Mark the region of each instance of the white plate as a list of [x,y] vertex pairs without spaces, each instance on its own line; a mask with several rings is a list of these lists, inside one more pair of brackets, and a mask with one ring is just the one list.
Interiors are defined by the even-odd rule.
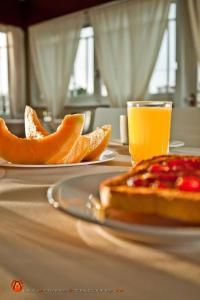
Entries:
[[[169,145],[169,148],[172,148],[183,147],[185,143],[183,141],[179,141],[175,140],[177,141],[171,141]],[[121,139],[112,139],[110,142],[110,144],[122,144],[120,145],[124,144],[119,140]],[[127,143],[126,145],[128,145]]]
[[190,147],[183,147],[181,148],[175,148],[170,150],[170,154],[174,154],[187,155],[200,156],[200,148]]
[[103,171],[100,173],[95,173],[91,171],[88,175],[71,177],[70,176],[66,179],[49,188],[47,194],[49,203],[55,208],[61,210],[61,211],[77,218],[103,226],[104,229],[111,231],[112,234],[119,235],[123,237],[143,242],[154,244],[167,244],[171,245],[175,244],[192,243],[200,242],[200,227],[167,227],[147,225],[142,225],[126,223],[121,221],[117,221],[106,219],[101,221],[94,216],[91,210],[87,208],[89,201],[89,195],[93,194],[95,197],[99,197],[98,191],[99,183],[103,180],[109,177],[116,176],[122,172],[113,171],[113,167],[111,172],[107,168],[107,172]]
[[169,148],[172,148],[183,147],[185,143],[182,141],[171,141],[169,145]]
[[6,161],[1,159],[0,162],[0,166],[15,168],[52,168],[65,167],[82,166],[86,165],[97,164],[107,162],[115,159],[117,155],[117,152],[109,150],[105,150],[101,155],[99,159],[94,161],[90,161],[72,164],[44,164],[38,165],[20,164],[16,164],[10,163]]

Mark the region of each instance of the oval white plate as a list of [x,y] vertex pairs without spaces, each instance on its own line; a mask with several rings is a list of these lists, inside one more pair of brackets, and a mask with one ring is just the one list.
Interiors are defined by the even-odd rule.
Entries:
[[186,144],[182,141],[171,141],[169,144],[169,148],[173,148],[182,147]]
[[101,173],[95,173],[91,171],[88,175],[85,175],[73,177],[68,176],[68,178],[60,182],[49,188],[47,194],[49,203],[55,208],[61,210],[61,211],[77,218],[103,226],[105,230],[109,230],[112,234],[119,235],[123,237],[143,242],[154,244],[169,244],[171,245],[176,244],[200,242],[200,227],[167,227],[147,225],[132,224],[120,221],[116,221],[109,219],[99,220],[93,215],[92,211],[87,208],[89,200],[89,195],[94,195],[95,197],[99,197],[98,191],[99,183],[104,179],[115,176],[122,172],[113,171],[113,167],[111,172],[102,171]]
[[200,156],[200,148],[190,147],[183,147],[181,148],[175,148],[170,150],[170,154],[188,155],[199,156]]
[[15,168],[49,168],[68,167],[80,166],[96,164],[107,162],[115,159],[117,155],[117,152],[109,150],[105,150],[101,155],[99,159],[94,161],[90,161],[72,164],[41,164],[37,165],[21,164],[16,164],[10,163],[6,161],[1,159],[0,162],[0,166]]
[[[169,148],[174,148],[183,147],[185,143],[182,141],[170,141],[169,146]],[[119,140],[121,139],[112,139],[109,144],[114,144],[112,143],[116,144],[120,144],[123,145],[123,143]],[[128,145],[127,143],[126,145]]]

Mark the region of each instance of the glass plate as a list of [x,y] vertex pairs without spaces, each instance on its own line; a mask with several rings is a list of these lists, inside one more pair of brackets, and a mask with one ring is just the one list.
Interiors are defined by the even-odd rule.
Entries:
[[15,168],[50,168],[67,167],[82,166],[96,164],[107,162],[115,159],[117,155],[117,152],[109,150],[105,150],[101,155],[99,159],[94,161],[90,161],[78,163],[70,164],[38,164],[33,165],[25,164],[16,164],[10,163],[4,160],[0,159],[0,166]]
[[113,234],[126,238],[136,240],[142,242],[154,244],[172,244],[193,243],[200,242],[200,227],[169,227],[146,225],[132,224],[124,222],[107,219],[100,220],[96,218],[90,209],[88,209],[89,197],[91,194],[95,197],[99,198],[98,188],[101,181],[107,178],[119,175],[122,171],[115,172],[112,167],[112,171],[107,170],[107,172],[104,171],[97,173],[91,171],[88,175],[77,176],[73,177],[68,176],[68,178],[56,184],[48,189],[47,197],[50,204],[55,208],[74,217],[81,219],[85,221],[101,225],[104,229],[108,230]]

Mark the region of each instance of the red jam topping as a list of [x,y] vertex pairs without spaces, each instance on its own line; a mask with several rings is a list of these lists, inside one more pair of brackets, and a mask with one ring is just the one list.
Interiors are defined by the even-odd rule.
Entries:
[[168,166],[156,163],[156,164],[151,165],[148,169],[149,172],[152,173],[166,172],[169,171],[169,167]]
[[200,192],[200,158],[190,157],[177,157],[173,158],[169,158],[168,160],[159,161],[149,166],[147,170],[141,171],[137,174],[135,176],[131,177],[127,180],[127,185],[131,187],[148,187],[165,189],[166,188],[172,188],[184,191],[195,192]]
[[170,188],[170,184],[166,182],[163,182],[158,180],[156,181],[152,184],[152,187],[157,188]]
[[193,191],[191,192],[195,191],[200,192],[200,178],[193,176],[184,176],[186,177],[181,177],[177,180],[176,187],[177,187],[181,190],[186,191]]

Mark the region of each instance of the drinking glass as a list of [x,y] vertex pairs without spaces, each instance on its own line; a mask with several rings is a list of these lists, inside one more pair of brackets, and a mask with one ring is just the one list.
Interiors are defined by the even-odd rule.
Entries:
[[128,122],[129,144],[129,151],[131,155],[132,162],[138,162],[142,160],[151,158],[155,156],[168,154],[170,133],[171,119],[172,102],[166,101],[127,101],[128,117]]

